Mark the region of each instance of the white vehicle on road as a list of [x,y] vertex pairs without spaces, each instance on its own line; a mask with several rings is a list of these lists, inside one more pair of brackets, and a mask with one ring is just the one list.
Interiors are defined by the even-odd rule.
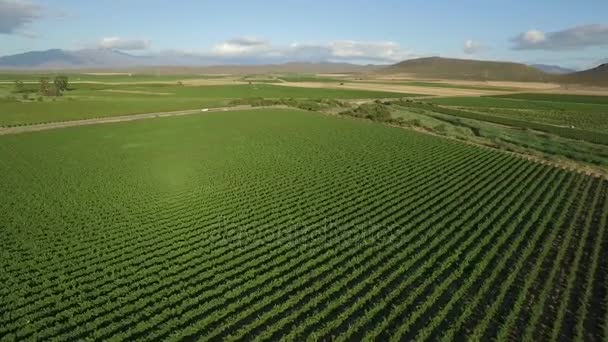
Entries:
[[206,112],[210,110],[208,108],[204,108],[200,110],[202,111],[200,112]]

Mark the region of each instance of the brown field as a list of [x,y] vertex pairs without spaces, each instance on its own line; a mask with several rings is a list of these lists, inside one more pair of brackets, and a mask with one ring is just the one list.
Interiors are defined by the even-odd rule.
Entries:
[[154,95],[159,95],[163,96],[168,95],[174,95],[174,93],[162,92],[141,91],[132,90],[128,90],[108,89],[103,89],[99,91],[107,92],[118,93],[133,94]]
[[420,86],[414,86],[397,84],[393,85],[389,84],[370,83],[364,82],[355,82],[345,83],[342,85],[323,82],[285,82],[283,83],[278,83],[275,85],[286,86],[313,88],[342,89],[372,90],[377,91],[383,91],[403,93],[409,93],[440,96],[471,96],[494,95],[509,93],[504,91],[480,90],[451,88]]

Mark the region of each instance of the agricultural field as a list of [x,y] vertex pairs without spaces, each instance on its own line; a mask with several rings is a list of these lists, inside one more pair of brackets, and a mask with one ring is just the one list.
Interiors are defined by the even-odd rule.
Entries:
[[66,73],[62,72],[50,73],[16,73],[0,72],[0,83],[10,83],[18,80],[33,83],[37,83],[41,77],[53,78],[59,75],[67,75],[72,82],[103,83],[158,83],[205,79],[224,79],[228,77],[224,75],[184,74],[186,75],[163,74],[161,75],[152,74],[134,73]]
[[185,116],[0,136],[0,240],[0,340],[132,340],[136,339],[211,340],[466,340],[608,340],[608,181],[480,146],[362,120],[297,110],[259,109]]
[[[452,114],[478,120],[522,128],[534,129],[567,138],[582,140],[604,145],[608,145],[608,105],[598,103],[608,97],[571,95],[571,97],[577,99],[579,102],[528,100],[497,97],[453,97],[430,99],[426,102],[445,107],[453,108]],[[584,99],[592,97],[587,104],[580,102]],[[554,98],[554,95],[549,96],[542,94],[548,98]]]
[[[22,100],[22,94],[11,94],[13,84],[0,85],[0,96],[4,93],[4,97],[0,97],[0,127],[13,126],[93,118],[142,113],[171,111],[226,106],[232,99],[263,98],[302,98],[355,99],[396,98],[415,94],[392,93],[388,92],[345,89],[316,89],[293,87],[281,87],[268,84],[245,84],[202,86],[180,86],[175,84],[89,84],[75,83],[63,96],[41,98],[34,93],[26,100]],[[37,84],[25,85],[35,92]]]
[[[459,89],[482,90],[507,91],[513,91],[517,88],[510,87],[490,86],[480,86],[460,84],[455,84],[440,82],[411,81],[403,82],[385,82],[380,83],[383,84],[388,84],[393,85],[397,84],[402,85],[422,87],[435,87],[444,88]],[[366,80],[366,82],[378,83],[378,80]]]
[[494,97],[501,97],[513,99],[530,100],[542,101],[557,102],[577,103],[600,104],[608,105],[608,96],[588,95],[560,94],[540,93],[520,93],[516,94],[512,94],[499,96]]
[[608,111],[608,106],[600,103],[585,103],[558,101],[534,100],[526,100],[498,97],[447,97],[430,100],[434,103],[447,106],[490,108],[523,109],[546,110],[552,110],[582,113],[595,113],[604,114]]
[[309,75],[286,75],[284,76],[280,76],[280,79],[286,82],[331,82],[336,83],[343,82],[349,78],[342,78],[325,76]]
[[[404,105],[391,106],[391,119],[394,124],[464,141],[536,157],[555,162],[560,162],[587,170],[592,169],[599,174],[608,176],[608,150],[606,146],[546,133],[525,128],[507,126],[482,119],[486,117],[479,117],[469,118],[468,116],[452,115],[442,109],[424,106],[416,107],[406,102]],[[461,114],[460,110],[455,114]]]

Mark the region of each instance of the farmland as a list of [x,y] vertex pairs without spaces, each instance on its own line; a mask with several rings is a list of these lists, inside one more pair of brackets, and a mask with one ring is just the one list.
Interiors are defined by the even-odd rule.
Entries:
[[[175,84],[113,84],[103,83],[89,84],[75,83],[72,90],[57,98],[45,98],[40,101],[33,97],[26,101],[16,96],[8,97],[13,86],[9,84],[0,87],[0,126],[12,126],[113,116],[128,114],[182,110],[225,106],[231,99],[248,98],[324,98],[357,99],[390,98],[408,96],[408,94],[377,91],[342,89],[315,89],[292,87],[281,87],[265,84],[240,84],[193,86],[179,86]],[[1,97],[3,91],[8,96]]]
[[70,128],[0,137],[0,212],[0,280],[0,339],[77,340],[91,339],[314,340],[450,340],[468,338],[482,340],[602,340],[608,338],[608,181],[537,162],[492,149],[366,121],[296,110],[260,109]]
[[[508,96],[516,98],[522,97],[531,99],[515,99],[499,97],[453,97],[431,99],[427,102],[446,107],[450,107],[455,110],[444,110],[455,115],[517,127],[534,129],[568,138],[583,140],[604,145],[608,145],[608,105],[603,103],[608,97],[567,95],[559,101],[559,95],[533,94],[516,94]],[[567,102],[569,98],[573,98],[573,102]],[[582,102],[585,98],[590,102]]]
[[582,113],[606,113],[607,106],[600,103],[587,103],[556,101],[534,100],[524,100],[499,97],[455,97],[451,98],[442,98],[433,100],[434,103],[449,106],[473,107],[490,108],[524,109],[547,110],[553,110],[570,111]]

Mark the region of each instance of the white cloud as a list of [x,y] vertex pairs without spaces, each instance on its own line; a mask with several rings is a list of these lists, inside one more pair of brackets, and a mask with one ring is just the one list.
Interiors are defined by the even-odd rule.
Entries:
[[8,34],[21,33],[26,36],[33,35],[23,30],[32,22],[40,18],[42,10],[41,7],[26,0],[0,0],[0,34]]
[[544,32],[537,30],[532,29],[526,32],[522,34],[522,39],[525,43],[532,44],[537,44],[545,41],[546,39]]
[[396,62],[408,58],[411,54],[405,51],[396,43],[388,41],[372,42],[364,42],[344,40],[342,41],[334,41],[329,44],[331,55],[337,58],[346,59],[356,59],[377,61]]
[[229,40],[216,45],[212,49],[213,55],[230,57],[241,56],[247,56],[251,55],[264,54],[271,50],[271,46],[269,41],[264,40],[253,37],[242,37]]
[[231,39],[216,45],[211,50],[212,55],[216,57],[227,57],[256,60],[309,61],[329,61],[389,63],[400,61],[407,58],[411,58],[413,54],[403,49],[395,42],[374,41],[370,42],[347,40],[338,40],[325,43],[303,43],[297,42],[283,46],[275,46],[270,41],[253,37]]
[[101,39],[98,44],[99,48],[109,49],[126,50],[145,50],[149,48],[150,44],[150,40],[136,39],[126,39],[119,37],[107,37]]
[[515,50],[545,50],[554,51],[578,49],[590,47],[597,47],[608,46],[608,25],[593,24],[574,27],[559,31],[551,32],[546,33],[535,29],[524,32],[512,39],[515,46],[511,47]]
[[483,45],[479,42],[475,41],[471,39],[469,39],[465,41],[463,48],[463,52],[466,54],[474,54],[482,50],[483,49]]

